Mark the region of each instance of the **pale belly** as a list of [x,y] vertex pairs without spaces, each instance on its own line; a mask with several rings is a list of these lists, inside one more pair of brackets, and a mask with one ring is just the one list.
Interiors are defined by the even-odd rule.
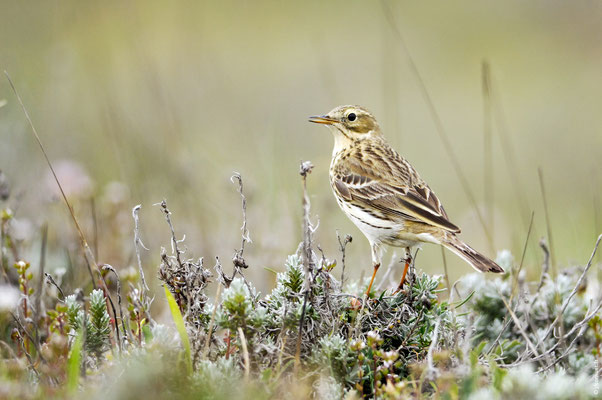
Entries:
[[384,244],[395,247],[413,247],[421,243],[433,243],[437,244],[440,242],[431,235],[427,233],[416,234],[405,231],[403,222],[393,221],[389,221],[378,218],[371,214],[355,207],[351,207],[348,203],[343,200],[339,199],[335,196],[340,207],[343,211],[367,238],[372,243],[377,245]]

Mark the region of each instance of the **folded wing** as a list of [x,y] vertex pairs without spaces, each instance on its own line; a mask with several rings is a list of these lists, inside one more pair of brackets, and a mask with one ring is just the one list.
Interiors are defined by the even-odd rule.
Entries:
[[[451,233],[459,233],[460,229],[449,221],[446,213],[439,200],[417,173],[410,165],[396,153],[387,154],[386,160],[376,154],[365,150],[350,154],[346,162],[337,168],[333,180],[334,190],[347,201],[369,209],[374,208],[378,210],[389,219],[410,220],[438,227]],[[366,153],[370,157],[370,161],[366,161]]]

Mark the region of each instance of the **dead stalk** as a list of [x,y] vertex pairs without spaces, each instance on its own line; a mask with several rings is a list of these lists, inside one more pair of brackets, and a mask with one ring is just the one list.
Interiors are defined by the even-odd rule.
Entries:
[[532,212],[528,230],[524,245],[520,263],[518,268],[513,278],[513,283],[512,290],[510,296],[510,303],[511,303],[517,287],[519,279],[519,276],[523,266],[525,257],[530,236],[532,229],[534,218],[534,212]]
[[549,244],[551,258],[552,276],[556,278],[556,267],[557,269],[555,254],[555,248],[553,243],[552,234],[551,223],[546,193],[544,183],[543,173],[541,168],[538,168],[538,172],[540,187],[544,208],[545,217],[546,223],[546,227]]
[[301,343],[307,303],[311,287],[310,278],[313,268],[312,240],[313,228],[310,219],[310,202],[307,190],[307,175],[313,170],[313,164],[309,161],[301,162],[300,171],[300,175],[302,176],[303,192],[303,262],[305,275],[304,292],[304,297],[301,315],[299,323],[298,336],[296,345],[295,362],[295,371],[297,371],[300,365]]
[[134,220],[134,244],[137,260],[138,267],[142,283],[144,297],[149,290],[150,290],[146,282],[144,272],[142,266],[140,251],[140,247],[148,251],[148,247],[147,249],[140,238],[139,223],[139,212],[141,208],[141,204],[135,206],[132,210],[132,216]]
[[244,364],[244,373],[245,381],[247,381],[248,382],[250,374],[250,360],[247,346],[247,342],[243,331],[241,327],[238,327],[237,329],[241,342],[243,354]]
[[344,236],[346,237],[342,241],[338,231],[338,229],[336,233],[339,245],[339,249],[342,255],[341,256],[341,262],[342,266],[341,275],[341,285],[344,285],[345,273],[346,249],[347,245],[352,242],[352,236],[348,234]]
[[96,289],[96,285],[92,271],[92,268],[98,270],[97,264],[94,256],[87,242],[84,234],[75,215],[72,205],[68,200],[61,184],[39,136],[37,131],[27,110],[10,77],[7,71],[4,71],[8,81],[23,111],[36,140],[43,154],[49,168],[60,191],[62,197],[67,207],[80,239],[80,241],[92,280],[93,287]]

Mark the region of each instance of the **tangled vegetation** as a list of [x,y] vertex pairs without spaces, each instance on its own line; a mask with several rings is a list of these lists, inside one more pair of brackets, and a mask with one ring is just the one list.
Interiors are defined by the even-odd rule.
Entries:
[[[344,251],[351,238],[341,240],[341,264],[327,258],[313,241],[314,228],[309,219],[309,197],[304,196],[304,238],[297,251],[286,259],[282,272],[277,272],[275,288],[263,296],[245,276],[244,248],[250,240],[246,224],[246,203],[240,176],[236,175],[243,206],[242,246],[233,256],[233,275],[226,274],[219,258],[211,271],[201,259],[188,258],[183,239],[178,241],[166,202],[158,204],[171,232],[171,244],[158,252],[158,276],[166,291],[153,293],[147,286],[138,253],[143,246],[138,233],[138,207],[133,209],[138,272],[122,271],[91,259],[89,284],[66,296],[59,280],[44,272],[43,263],[34,277],[29,263],[19,258],[21,242],[13,239],[11,210],[3,208],[1,228],[2,309],[2,361],[0,365],[0,398],[31,399],[52,397],[119,398],[308,398],[341,399],[366,398],[392,399],[399,398],[486,399],[496,398],[585,399],[597,396],[602,332],[600,285],[589,273],[600,238],[588,263],[551,277],[546,259],[539,282],[527,282],[509,252],[502,252],[497,259],[509,272],[500,278],[486,281],[482,275],[469,275],[449,288],[442,278],[411,269],[409,284],[399,293],[378,289],[368,298],[361,296],[368,283],[344,279]],[[152,303],[164,303],[165,298],[175,326],[153,314]],[[219,282],[216,296],[207,292],[209,282]],[[303,183],[312,167],[308,163],[302,166]]]

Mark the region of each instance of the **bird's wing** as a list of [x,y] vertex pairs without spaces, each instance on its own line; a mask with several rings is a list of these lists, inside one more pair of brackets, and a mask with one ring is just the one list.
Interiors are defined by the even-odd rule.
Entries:
[[347,157],[335,166],[333,180],[333,187],[336,192],[347,201],[368,209],[375,208],[387,218],[393,220],[410,220],[438,227],[450,232],[459,233],[460,229],[449,221],[448,217],[439,200],[408,162],[387,146],[383,148],[381,144],[377,147],[368,144],[349,153]]

